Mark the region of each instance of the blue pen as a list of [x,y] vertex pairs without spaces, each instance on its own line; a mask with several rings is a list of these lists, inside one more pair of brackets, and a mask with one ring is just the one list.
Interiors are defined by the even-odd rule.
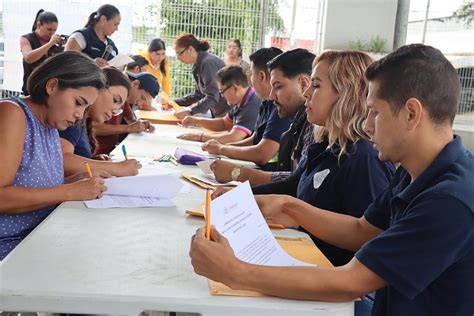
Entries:
[[128,160],[128,155],[127,154],[125,145],[122,145],[122,151],[124,155],[126,160]]

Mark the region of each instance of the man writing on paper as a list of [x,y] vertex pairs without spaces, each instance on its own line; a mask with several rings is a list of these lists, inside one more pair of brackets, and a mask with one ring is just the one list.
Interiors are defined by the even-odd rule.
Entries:
[[[306,120],[305,99],[303,92],[310,86],[310,76],[315,55],[304,49],[295,49],[281,54],[269,61],[266,65],[270,74],[271,91],[270,98],[275,104],[280,118],[292,118],[292,123],[287,131],[282,134],[280,141],[280,146],[276,160],[277,164],[275,169],[266,169],[260,170],[240,167],[226,161],[215,161],[211,167],[217,180],[221,182],[250,180],[251,185],[262,184],[283,179],[289,176],[296,167],[301,159],[306,155],[308,147],[314,142],[313,125]],[[203,145],[204,149],[211,153],[223,154],[232,158],[247,160],[247,156],[241,155],[238,148],[233,148],[211,141]]]
[[259,49],[249,56],[251,62],[250,81],[257,96],[263,99],[262,103],[259,108],[259,113],[257,118],[252,136],[240,141],[226,145],[237,151],[242,155],[242,159],[255,162],[264,170],[276,170],[276,159],[274,159],[280,146],[280,140],[282,133],[289,129],[290,121],[288,118],[279,118],[277,110],[273,102],[268,99],[271,91],[270,80],[270,76],[266,66],[266,63],[283,52],[279,49],[274,47]]
[[229,105],[234,107],[223,117],[219,118],[210,118],[191,116],[185,117],[182,121],[183,127],[193,126],[197,126],[205,128],[213,132],[186,133],[179,136],[177,138],[188,140],[199,141],[203,142],[212,139],[216,140],[223,144],[240,141],[248,137],[253,133],[261,102],[261,100],[256,94],[253,88],[249,87],[247,77],[240,66],[226,66],[218,71],[216,76],[219,92],[226,100]]
[[[355,257],[346,265],[332,269],[310,268],[268,267],[246,264],[236,259],[226,240],[215,230],[211,230],[211,241],[204,240],[202,229],[198,231],[191,246],[190,253],[195,272],[221,282],[235,289],[251,289],[278,296],[300,299],[328,301],[348,301],[377,290],[374,306],[373,315],[472,315],[474,310],[474,279],[472,275],[474,261],[474,157],[463,145],[460,137],[453,135],[452,127],[460,95],[460,81],[455,69],[439,50],[420,44],[402,47],[371,65],[366,72],[369,83],[368,103],[371,110],[365,126],[379,152],[379,159],[401,163],[388,188],[369,206],[364,215],[359,219],[318,209],[296,199],[285,196],[273,195],[258,197],[258,203],[265,217],[269,218],[283,214],[292,218],[306,229],[327,242],[356,252]],[[284,205],[282,213],[272,215],[275,203]]]

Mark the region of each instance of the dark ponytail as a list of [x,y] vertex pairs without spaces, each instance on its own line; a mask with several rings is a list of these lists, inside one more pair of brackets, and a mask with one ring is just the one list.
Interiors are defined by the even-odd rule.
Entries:
[[201,39],[200,41],[199,39],[198,51],[207,51],[210,47],[210,43],[205,39]]
[[175,44],[180,47],[186,48],[190,46],[191,46],[197,51],[207,51],[210,47],[210,45],[208,41],[204,39],[200,40],[197,39],[193,34],[189,33],[183,33],[175,40]]
[[118,15],[120,15],[120,11],[114,6],[109,4],[105,4],[105,5],[100,6],[97,11],[92,12],[89,16],[87,21],[85,25],[86,28],[90,26],[94,27],[95,25],[99,20],[101,16],[105,16],[107,20],[110,20],[114,18]]
[[45,24],[54,23],[58,23],[58,21],[57,17],[54,13],[45,11],[42,9],[40,9],[37,13],[32,27],[32,31],[33,33],[36,29],[38,20],[41,24],[47,23]]

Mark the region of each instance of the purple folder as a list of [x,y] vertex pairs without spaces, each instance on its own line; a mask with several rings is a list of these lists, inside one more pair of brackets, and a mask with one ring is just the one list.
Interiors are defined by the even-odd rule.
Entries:
[[177,147],[175,151],[175,157],[178,161],[179,162],[184,165],[195,165],[196,163],[197,162],[205,160],[210,160],[212,159],[207,156],[185,149]]

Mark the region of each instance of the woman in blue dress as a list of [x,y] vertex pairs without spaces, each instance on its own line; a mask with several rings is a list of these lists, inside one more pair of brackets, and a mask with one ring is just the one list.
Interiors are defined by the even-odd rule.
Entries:
[[66,52],[51,57],[33,71],[28,80],[27,85],[30,95],[22,98],[13,97],[9,99],[0,101],[0,147],[2,151],[0,158],[1,173],[0,182],[0,261],[15,247],[38,225],[49,215],[58,204],[65,201],[94,199],[101,196],[106,189],[103,179],[87,177],[87,172],[82,172],[65,179],[63,173],[63,162],[58,132],[71,126],[83,118],[84,112],[96,100],[100,90],[104,89],[106,82],[103,72],[88,56],[75,52]]

